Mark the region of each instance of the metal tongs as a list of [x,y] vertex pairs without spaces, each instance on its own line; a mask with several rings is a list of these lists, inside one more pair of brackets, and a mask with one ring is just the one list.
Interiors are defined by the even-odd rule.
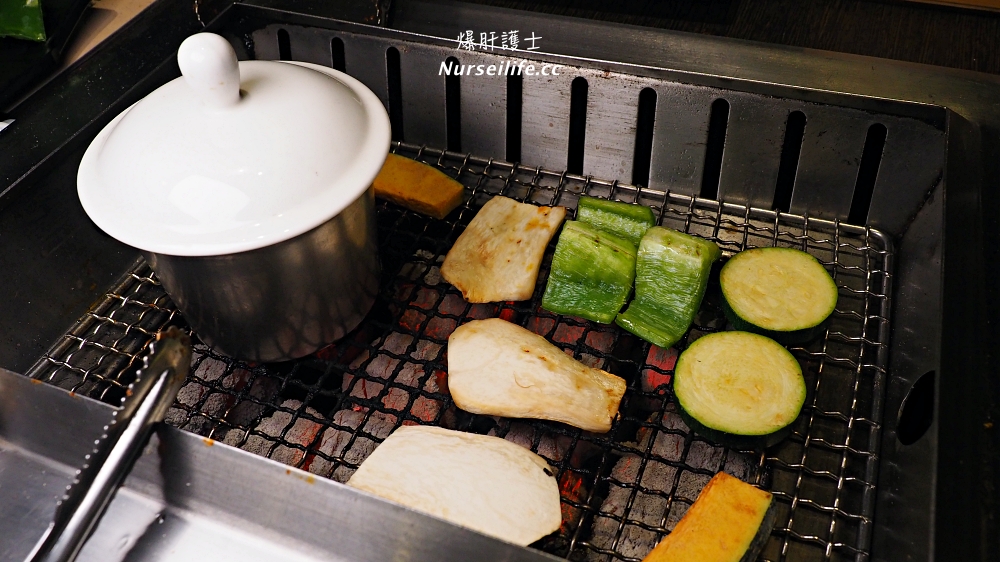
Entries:
[[100,519],[115,493],[144,447],[156,424],[162,420],[186,378],[190,366],[191,352],[189,336],[174,326],[158,334],[134,382],[128,387],[120,409],[116,411],[91,453],[84,458],[84,463],[56,508],[53,520],[27,560],[34,562],[66,562],[74,560]]

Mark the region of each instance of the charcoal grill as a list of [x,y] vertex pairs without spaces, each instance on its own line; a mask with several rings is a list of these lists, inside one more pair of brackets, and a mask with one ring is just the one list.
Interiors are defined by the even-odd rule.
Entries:
[[[995,148],[997,81],[964,73],[956,87],[924,68],[789,50],[634,28],[445,3],[415,2],[395,5],[389,28],[343,21],[367,13],[371,23],[386,23],[386,8],[322,17],[299,5],[235,4],[210,25],[229,37],[245,58],[301,60],[338,67],[366,83],[387,105],[393,125],[394,151],[438,167],[467,186],[469,200],[446,220],[436,221],[382,202],[377,210],[384,273],[378,302],[361,327],[343,340],[301,361],[264,365],[241,363],[197,345],[190,379],[167,416],[169,424],[343,483],[393,428],[409,423],[433,424],[504,437],[537,451],[558,469],[565,519],[562,529],[532,547],[571,560],[639,560],[677,522],[713,473],[721,469],[776,493],[779,522],[761,556],[763,560],[935,559],[935,547],[962,539],[971,559],[990,552],[992,434],[978,432],[991,401],[988,322],[996,303],[986,284],[995,182],[989,158]],[[692,328],[675,350],[660,350],[616,328],[554,315],[539,308],[552,247],[548,249],[534,297],[526,302],[471,306],[437,274],[442,257],[482,204],[497,194],[540,205],[574,206],[582,194],[649,205],[661,224],[718,242],[726,257],[748,247],[785,246],[809,251],[828,267],[840,290],[840,303],[824,339],[793,350],[802,363],[810,392],[792,437],[765,452],[718,448],[690,433],[673,411],[669,382],[676,353],[700,335],[726,327],[713,286]],[[588,434],[560,424],[469,415],[455,408],[446,390],[447,334],[463,321],[498,316],[538,331],[579,359],[629,380],[620,415],[608,435]],[[35,328],[9,360],[30,377],[116,404],[137,361],[158,329],[185,323],[144,262],[99,234],[87,234],[112,255],[95,261],[105,288],[83,290],[103,295],[84,312],[67,305],[62,326]],[[165,48],[140,69],[125,69],[136,84],[69,136],[77,141],[53,149],[59,160],[13,184],[70,184],[80,145],[127,103],[178,73]],[[440,64],[452,59],[464,65],[523,60],[563,65],[561,75],[544,77],[439,76]],[[467,29],[541,34],[540,51],[459,50],[455,37]],[[858,80],[869,66],[888,81],[866,86]],[[171,47],[194,29],[178,24]],[[53,110],[28,104],[24,119]],[[195,4],[199,23],[213,9]],[[19,195],[17,201],[46,196],[31,191]]]

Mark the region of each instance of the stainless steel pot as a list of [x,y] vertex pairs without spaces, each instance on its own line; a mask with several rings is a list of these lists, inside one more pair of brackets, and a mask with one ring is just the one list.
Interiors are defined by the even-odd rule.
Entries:
[[377,254],[373,188],[369,189],[339,214],[316,228],[286,241],[254,250],[226,255],[194,257],[142,252],[165,289],[204,343],[228,355],[258,362],[282,361],[305,356],[342,337],[358,325],[370,309],[378,291],[380,269]]
[[371,307],[378,289],[379,275],[372,182],[384,163],[390,144],[389,118],[380,100],[359,81],[329,68],[301,63],[237,61],[233,48],[218,35],[203,33],[187,38],[179,49],[178,60],[183,76],[160,87],[117,117],[99,133],[83,157],[78,174],[78,191],[83,207],[96,224],[112,236],[141,250],[167,291],[201,339],[219,351],[241,359],[259,362],[288,360],[308,355],[356,328]]

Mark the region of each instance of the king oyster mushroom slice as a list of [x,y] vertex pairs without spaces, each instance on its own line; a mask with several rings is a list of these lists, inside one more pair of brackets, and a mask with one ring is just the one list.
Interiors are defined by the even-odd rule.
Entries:
[[552,470],[543,458],[520,446],[500,438],[467,433],[430,426],[404,426],[394,431],[361,465],[347,485],[448,521],[515,544],[525,546],[555,531],[561,523],[560,494]]
[[575,360],[540,335],[498,318],[471,321],[455,330],[448,340],[448,387],[457,407],[473,413],[518,418],[532,418],[559,421],[585,430],[603,433],[609,431],[626,388],[625,380],[602,370],[589,367]]
[[517,202],[504,196],[495,196],[483,206],[449,251],[440,270],[442,277],[460,290],[467,301],[473,303],[528,300],[532,296],[546,246],[565,218],[566,209],[562,207],[543,207]]

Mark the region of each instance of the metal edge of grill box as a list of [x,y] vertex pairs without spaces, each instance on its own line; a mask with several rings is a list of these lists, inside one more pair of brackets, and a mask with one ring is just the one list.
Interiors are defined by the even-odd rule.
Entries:
[[[995,389],[987,385],[994,366],[987,363],[986,346],[996,343],[986,331],[986,316],[996,318],[996,289],[985,282],[996,277],[996,221],[991,212],[996,210],[997,112],[995,79],[978,75],[899,63],[766,46],[638,28],[503,12],[504,20],[471,19],[473,28],[477,21],[540,21],[553,32],[571,36],[581,28],[633,33],[640,37],[661,36],[688,47],[689,60],[670,60],[670,50],[656,52],[665,68],[703,65],[700,73],[748,79],[750,84],[783,82],[809,88],[872,95],[925,102],[930,98],[954,111],[948,116],[947,191],[941,186],[913,221],[908,232],[922,234],[901,242],[895,316],[898,326],[915,326],[908,335],[914,350],[940,348],[940,357],[929,357],[944,385],[936,382],[938,411],[929,435],[937,435],[937,451],[885,451],[893,441],[892,415],[887,422],[881,483],[889,496],[876,512],[876,526],[890,514],[924,522],[917,532],[886,531],[884,544],[921,554],[920,546],[941,545],[940,558],[988,559],[995,550],[988,525],[994,524],[990,473],[996,466],[995,437],[977,427],[996,405]],[[125,63],[103,69],[113,78],[124,73],[134,77],[128,86],[101,92],[99,107],[83,124],[53,131],[53,138],[37,142],[33,153],[16,152],[3,189],[23,186],[28,193],[2,202],[11,208],[3,218],[15,217],[14,228],[31,222],[20,206],[37,195],[43,203],[59,195],[30,193],[30,186],[45,172],[60,175],[59,166],[36,166],[46,155],[52,163],[76,149],[65,137],[84,137],[130,102],[177,72],[166,63],[156,64],[198,25],[178,16],[176,26],[157,30],[149,17],[134,24],[164,40],[157,57],[140,58],[139,67]],[[80,88],[79,81],[96,80],[85,72],[121,52],[126,45],[134,49],[151,39],[127,36],[94,54],[75,84],[57,81],[23,106],[36,114],[57,111],[50,102]],[[40,334],[48,329],[9,316],[2,321],[24,330],[7,336],[13,348],[22,341],[42,349],[55,338]],[[226,18],[257,13],[273,20],[304,20],[315,26],[321,19],[239,5]],[[888,388],[887,413],[901,401],[907,377],[894,376]],[[943,273],[906,257],[907,253],[934,258],[945,254]],[[891,358],[894,375],[906,366],[929,360],[902,353]],[[17,279],[3,278],[8,289],[14,280],[26,297],[42,298],[23,283],[34,272],[19,272]],[[82,263],[66,260],[55,269],[72,279],[81,279]],[[937,498],[911,492],[929,478],[936,478]],[[34,124],[27,120],[26,128],[0,136],[0,143],[21,141]],[[783,64],[805,62],[800,77],[774,70]],[[76,308],[56,316],[66,326],[79,315],[81,303],[70,301]],[[905,302],[929,290],[931,301],[940,296],[939,306]],[[609,43],[598,35],[576,48],[599,49]],[[402,4],[395,20],[397,26],[417,25],[405,19],[407,4]],[[98,236],[96,245],[133,256]],[[860,82],[870,63],[876,83]],[[709,56],[731,48],[729,61]],[[72,185],[72,175],[62,170],[62,185]],[[467,6],[465,17],[484,13]],[[650,55],[632,50],[626,56],[636,58]],[[897,470],[893,456],[908,469]],[[913,470],[914,462],[925,462],[921,470]],[[46,261],[30,264],[44,269]],[[97,268],[114,270],[105,262]],[[701,47],[710,55],[698,56]],[[27,307],[13,311],[28,314]],[[876,529],[876,554],[880,538]],[[934,538],[922,543],[920,536]]]

